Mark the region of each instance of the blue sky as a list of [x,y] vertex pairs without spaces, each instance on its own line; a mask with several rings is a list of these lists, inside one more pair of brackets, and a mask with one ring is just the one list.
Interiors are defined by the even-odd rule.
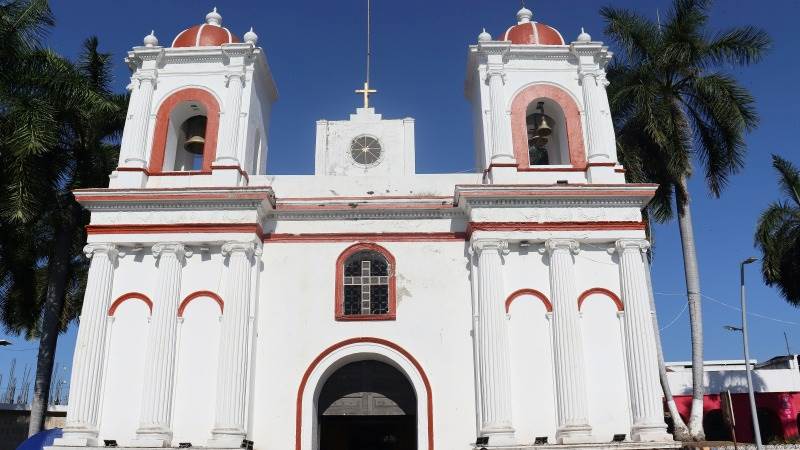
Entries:
[[[66,56],[74,56],[87,36],[98,35],[102,49],[114,53],[116,89],[123,90],[130,76],[122,60],[126,52],[153,29],[163,45],[169,45],[178,32],[201,21],[214,5],[223,14],[224,25],[240,36],[253,25],[268,56],[280,94],[272,118],[268,167],[269,173],[290,174],[313,173],[315,120],[346,118],[361,101],[352,91],[364,82],[365,0],[320,1],[192,0],[169,1],[143,0],[84,0],[52,2],[58,24],[47,39],[50,46]],[[737,25],[755,25],[767,30],[775,42],[767,58],[758,65],[733,72],[756,99],[762,125],[746,139],[749,147],[745,170],[733,178],[721,199],[709,198],[700,175],[690,182],[694,198],[694,219],[702,281],[706,359],[741,359],[741,336],[724,330],[722,325],[738,323],[738,262],[755,252],[752,237],[756,219],[769,202],[780,197],[769,155],[776,152],[800,165],[795,139],[800,122],[794,110],[800,101],[796,72],[800,69],[795,53],[800,2],[791,0],[757,3],[734,0],[718,0],[712,12],[712,29]],[[470,108],[462,93],[468,44],[474,43],[483,26],[495,36],[515,22],[518,0],[405,0],[401,2],[374,0],[373,85],[380,92],[371,99],[378,112],[389,118],[410,116],[416,119],[417,170],[421,172],[462,172],[474,168]],[[690,358],[689,333],[679,236],[675,222],[655,226],[655,254],[653,279],[666,359],[683,360]],[[784,302],[775,291],[763,285],[757,265],[748,268],[752,356],[762,360],[785,352],[784,331],[793,352],[800,352],[800,313]],[[610,0],[601,2],[577,0],[566,3],[527,1],[537,20],[555,26],[570,41],[583,27],[596,39],[606,40],[598,10],[603,4],[633,9],[654,18],[668,9],[669,1]],[[0,374],[5,375],[10,360],[17,357],[18,375],[26,365],[35,365],[36,343],[12,336],[15,345],[0,349]],[[57,362],[70,364],[75,337],[74,328],[60,339]]]

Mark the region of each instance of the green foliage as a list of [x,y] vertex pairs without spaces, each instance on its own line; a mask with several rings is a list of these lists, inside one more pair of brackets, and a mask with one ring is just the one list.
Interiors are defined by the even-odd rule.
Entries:
[[708,188],[712,195],[718,197],[733,175],[743,168],[745,148],[744,135],[755,127],[758,121],[752,96],[732,77],[721,70],[721,66],[740,66],[758,62],[768,49],[771,41],[765,32],[752,27],[733,28],[711,35],[706,33],[710,0],[676,0],[663,25],[630,11],[607,7],[600,10],[607,23],[606,32],[622,51],[608,68],[609,99],[616,128],[620,160],[627,169],[629,181],[658,183],[659,189],[649,211],[656,220],[663,222],[674,217],[673,198],[680,212],[688,199],[682,181],[692,175],[695,162],[702,167]]
[[49,264],[57,236],[70,237],[70,250],[65,295],[61,310],[59,327],[62,332],[79,313],[88,262],[81,252],[86,239],[84,228],[90,216],[74,201],[71,191],[75,189],[107,186],[109,173],[116,167],[119,140],[124,123],[128,97],[111,93],[111,54],[100,52],[97,37],[87,39],[77,60],[72,62],[42,47],[42,42],[54,20],[47,1],[37,0],[0,1],[0,111],[0,321],[8,331],[32,337],[40,335],[42,311],[50,280]]
[[766,285],[777,286],[783,297],[790,303],[800,307],[800,171],[790,162],[776,155],[772,155],[773,165],[779,175],[778,182],[785,199],[771,203],[759,219],[755,235],[755,243],[762,253],[762,275]]

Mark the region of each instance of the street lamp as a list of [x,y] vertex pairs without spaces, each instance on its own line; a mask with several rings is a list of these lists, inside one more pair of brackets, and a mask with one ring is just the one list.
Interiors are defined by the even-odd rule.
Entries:
[[0,346],[7,346],[12,345],[12,342],[8,340],[4,339],[0,339]]
[[742,319],[742,330],[745,365],[748,388],[748,392],[756,446],[758,450],[763,450],[760,433],[760,429],[753,389],[751,370],[749,362],[750,358],[749,354],[747,321],[746,314],[745,276],[745,265],[755,262],[758,258],[750,257],[740,263],[740,295]]

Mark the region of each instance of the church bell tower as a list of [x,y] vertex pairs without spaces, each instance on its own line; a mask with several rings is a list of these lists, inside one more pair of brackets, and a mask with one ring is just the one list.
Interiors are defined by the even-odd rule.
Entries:
[[257,46],[258,37],[252,28],[240,38],[222,25],[222,16],[215,9],[206,15],[205,22],[180,32],[167,48],[161,45],[153,32],[145,37],[142,46],[134,47],[125,60],[133,72],[130,86],[131,98],[122,142],[118,169],[112,175],[111,188],[141,188],[188,184],[192,186],[247,186],[249,175],[264,174],[268,147],[268,126],[272,103],[277,99],[277,92],[263,49]]
[[517,23],[495,38],[484,30],[479,36],[477,45],[470,46],[465,94],[473,105],[476,169],[487,172],[493,183],[502,178],[507,181],[524,176],[538,178],[537,182],[553,183],[557,181],[601,183],[625,182],[622,170],[617,161],[614,132],[606,90],[605,68],[612,56],[607,47],[582,30],[575,40],[568,43],[557,29],[533,20],[533,12],[523,7],[517,14]]

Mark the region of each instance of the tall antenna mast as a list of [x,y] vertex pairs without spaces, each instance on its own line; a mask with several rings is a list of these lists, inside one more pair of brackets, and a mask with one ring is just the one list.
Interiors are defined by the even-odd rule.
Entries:
[[378,90],[370,89],[369,85],[370,77],[371,49],[371,0],[367,0],[367,35],[366,68],[366,76],[363,89],[355,90],[355,93],[363,95],[364,103],[364,109],[369,108],[369,95],[373,93],[377,93]]
[[785,330],[783,333],[784,335],[786,347],[787,355],[791,355],[792,354],[790,349],[787,332]]
[[369,83],[370,79],[370,72],[371,50],[371,0],[367,0],[367,39],[366,70],[366,82]]

